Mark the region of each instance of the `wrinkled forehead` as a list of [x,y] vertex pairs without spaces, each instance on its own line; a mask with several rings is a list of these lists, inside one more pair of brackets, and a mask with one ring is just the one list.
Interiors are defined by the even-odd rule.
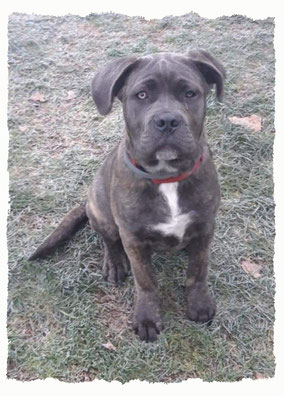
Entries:
[[139,60],[136,67],[131,74],[128,80],[128,86],[131,86],[142,83],[146,80],[151,78],[163,83],[171,83],[177,80],[183,79],[193,83],[202,84],[203,80],[198,70],[192,61],[188,58],[182,55],[171,53],[161,53],[163,54],[148,55],[141,58]]

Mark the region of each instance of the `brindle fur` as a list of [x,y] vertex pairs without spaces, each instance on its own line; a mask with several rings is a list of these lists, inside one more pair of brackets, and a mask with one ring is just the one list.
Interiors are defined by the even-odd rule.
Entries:
[[[133,273],[137,292],[133,320],[133,326],[142,341],[155,341],[163,327],[160,311],[157,283],[151,264],[151,255],[153,251],[185,248],[189,254],[189,263],[186,283],[188,291],[187,306],[187,315],[189,319],[199,322],[210,322],[217,308],[209,292],[207,281],[210,243],[213,237],[215,217],[220,198],[217,176],[204,129],[204,122],[206,110],[206,97],[211,86],[215,84],[217,97],[221,98],[223,91],[224,68],[216,59],[202,50],[195,50],[183,55],[167,53],[137,58],[132,56],[119,59],[108,65],[95,76],[92,86],[92,95],[100,113],[107,114],[111,109],[114,98],[117,96],[122,102],[126,128],[125,136],[106,159],[97,173],[90,188],[86,207],[76,214],[74,221],[67,217],[59,227],[30,258],[42,257],[56,247],[58,241],[66,240],[75,229],[74,223],[82,224],[87,216],[93,229],[100,233],[104,241],[105,253],[103,268],[105,278],[112,282],[125,281],[130,264]],[[203,161],[197,171],[188,178],[178,183],[178,203],[181,213],[191,213],[191,219],[181,239],[174,235],[166,235],[156,229],[154,225],[167,222],[169,208],[157,185],[148,179],[141,179],[128,168],[123,160],[125,151],[142,167],[149,173],[160,172],[161,176],[171,174],[182,173],[192,168],[197,159],[203,154]],[[165,145],[179,155],[172,160],[159,161],[155,155]],[[166,120],[168,116],[173,118],[178,122],[166,124],[161,133],[160,120]],[[192,99],[184,98],[185,89],[190,89],[198,93]],[[136,99],[138,90],[149,92],[147,100]]]
[[55,249],[71,238],[71,236],[77,232],[88,220],[86,212],[85,203],[74,208],[68,212],[65,216],[63,220],[60,224],[46,239],[36,250],[29,258],[29,260],[34,260],[44,258],[54,252]]

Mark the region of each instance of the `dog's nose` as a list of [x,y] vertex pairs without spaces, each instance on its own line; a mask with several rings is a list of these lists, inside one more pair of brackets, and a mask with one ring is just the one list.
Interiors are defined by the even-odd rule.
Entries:
[[175,115],[171,113],[166,113],[155,116],[154,121],[155,126],[159,131],[164,132],[173,132],[179,127],[180,123],[180,119]]

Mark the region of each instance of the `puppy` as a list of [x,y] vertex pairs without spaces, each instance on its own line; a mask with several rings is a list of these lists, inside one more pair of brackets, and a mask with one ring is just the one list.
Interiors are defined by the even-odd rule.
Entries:
[[60,244],[69,238],[83,224],[89,219],[92,228],[102,236],[104,244],[104,257],[103,270],[106,280],[113,282],[124,281],[130,266],[133,273],[136,287],[136,300],[132,325],[142,341],[155,341],[163,328],[156,279],[151,266],[151,254],[155,251],[174,249],[187,249],[189,260],[186,283],[187,289],[187,315],[189,319],[198,322],[210,322],[215,314],[216,306],[209,292],[207,280],[210,242],[213,236],[215,218],[220,199],[220,194],[217,175],[204,130],[204,123],[206,111],[206,97],[211,87],[215,86],[217,99],[222,99],[225,71],[220,62],[203,50],[193,50],[185,54],[163,53],[141,57],[131,56],[121,58],[109,64],[96,75],[92,83],[92,95],[99,112],[104,116],[110,112],[114,100],[117,96],[122,104],[125,123],[124,137],[108,156],[96,174],[88,193],[87,202],[68,213],[59,226],[31,256],[31,260],[42,258],[49,254]]

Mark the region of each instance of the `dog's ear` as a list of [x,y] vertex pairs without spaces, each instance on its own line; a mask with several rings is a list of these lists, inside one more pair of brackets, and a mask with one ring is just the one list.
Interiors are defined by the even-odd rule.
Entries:
[[216,85],[216,95],[219,101],[222,101],[223,94],[224,88],[224,81],[226,74],[225,70],[221,63],[211,55],[205,51],[200,49],[192,50],[188,51],[186,55],[193,61],[200,72],[206,81],[209,86]]
[[131,56],[118,59],[110,63],[95,76],[92,82],[92,96],[94,100],[100,114],[105,115],[109,113],[112,107],[113,102],[114,98],[122,87],[128,75],[137,59],[135,56]]

